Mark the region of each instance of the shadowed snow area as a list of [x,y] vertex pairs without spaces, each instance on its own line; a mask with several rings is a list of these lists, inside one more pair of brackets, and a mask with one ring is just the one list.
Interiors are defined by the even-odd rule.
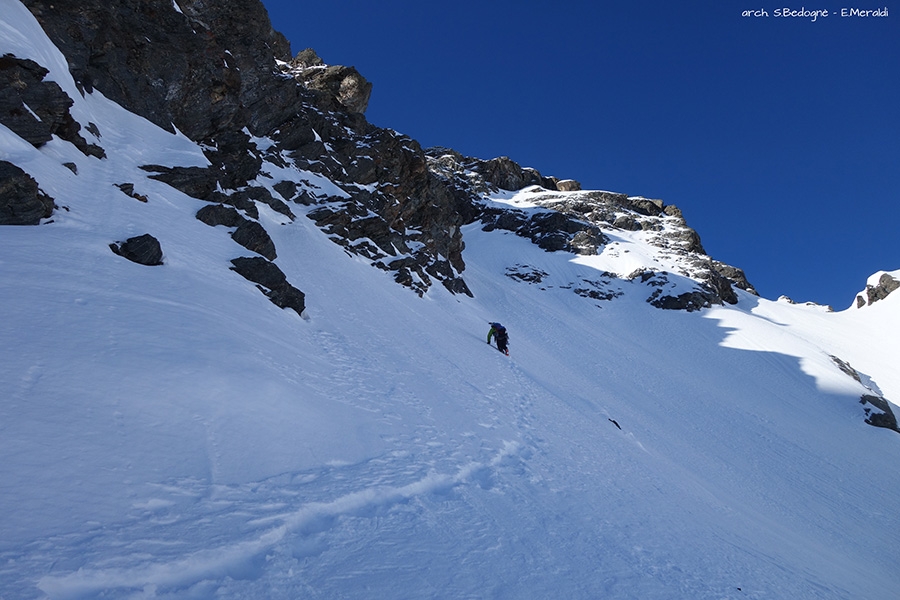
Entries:
[[[897,402],[900,302],[897,293],[869,306],[839,312],[761,299],[738,290],[739,304],[692,312],[660,310],[646,303],[647,288],[622,278],[614,301],[599,301],[572,293],[571,287],[612,267],[615,256],[582,257],[542,250],[525,238],[474,224],[464,228],[466,280],[474,299],[433,285],[422,298],[333,242],[296,206],[293,222],[260,204],[260,217],[278,249],[277,265],[307,295],[304,316],[277,307],[228,266],[239,250],[226,231],[193,218],[204,204],[146,176],[140,165],[206,165],[201,149],[104,99],[98,91],[81,97],[42,31],[18,2],[0,0],[1,51],[39,59],[74,100],[73,116],[96,124],[107,159],[86,156],[58,137],[38,150],[0,124],[0,158],[23,168],[59,205],[50,224],[0,229],[0,598],[736,598],[893,598],[899,585],[897,519],[900,509],[900,435],[867,425],[859,396],[873,392]],[[110,253],[109,243],[150,231],[164,250],[163,266],[141,266]],[[510,357],[485,344],[489,321],[501,320],[510,333]],[[618,248],[635,256],[651,256],[640,240],[622,232]],[[278,176],[306,186],[321,177],[282,166]],[[545,273],[537,284],[507,276],[518,264]],[[149,200],[139,203],[115,186],[125,181]],[[839,368],[833,356],[853,366],[860,381]]]

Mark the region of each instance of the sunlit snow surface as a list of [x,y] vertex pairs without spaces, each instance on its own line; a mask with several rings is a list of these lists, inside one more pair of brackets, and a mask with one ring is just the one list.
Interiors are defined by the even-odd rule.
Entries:
[[[452,296],[436,285],[421,299],[360,258],[351,258],[302,215],[294,223],[260,207],[288,279],[307,294],[307,318],[277,308],[229,267],[229,259],[246,254],[222,227],[210,228],[193,217],[203,204],[145,176],[140,164],[205,165],[200,149],[93,94],[73,93],[75,118],[96,123],[108,159],[88,158],[58,139],[37,150],[0,125],[0,157],[28,171],[60,206],[49,225],[0,228],[0,598],[895,598],[900,581],[897,517],[900,512],[900,434],[866,425],[859,397],[871,388],[896,401],[899,296],[837,313],[742,295],[740,305],[690,313],[657,310],[645,303],[640,286],[624,284],[622,297],[600,303],[573,294],[568,284],[612,268],[612,255],[587,259],[544,251],[514,234],[466,227],[465,278],[476,298]],[[0,51],[42,60],[66,91],[74,89],[52,47],[19,2],[0,0]],[[148,232],[161,240],[165,266],[141,267],[112,254],[109,243]],[[500,320],[510,329],[510,358],[486,345],[487,321]],[[283,168],[260,186],[291,178],[314,194],[332,183]],[[540,286],[510,279],[506,270],[521,263],[547,273]],[[651,261],[653,250],[623,235],[618,248]],[[862,376],[862,384],[839,371],[830,354],[850,363]],[[126,181],[150,201],[142,204],[113,186]],[[75,161],[79,175],[60,165]]]

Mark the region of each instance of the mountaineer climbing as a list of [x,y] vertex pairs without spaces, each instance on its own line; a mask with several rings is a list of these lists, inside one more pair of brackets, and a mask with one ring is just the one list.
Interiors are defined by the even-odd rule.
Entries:
[[509,356],[508,345],[508,335],[505,327],[499,323],[495,322],[490,322],[491,327],[488,333],[487,342],[490,345],[492,337],[496,340],[498,350]]

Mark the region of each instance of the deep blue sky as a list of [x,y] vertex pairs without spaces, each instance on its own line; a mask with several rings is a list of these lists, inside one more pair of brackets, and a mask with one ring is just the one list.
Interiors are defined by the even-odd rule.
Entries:
[[[763,297],[782,295],[847,308],[873,271],[900,269],[900,6],[888,4],[888,18],[840,17],[841,8],[879,8],[885,4],[841,4],[839,0],[826,0],[809,8],[830,10],[826,18],[778,17],[775,10],[810,5],[726,0],[686,2],[638,0],[602,1],[473,1],[335,0],[315,2],[264,0],[275,28],[289,37],[294,53],[312,46],[327,64],[353,65],[375,85],[367,114],[370,122],[408,134],[425,146],[442,145],[482,159],[505,155],[546,175],[580,180],[585,189],[602,189],[655,198],[680,207],[711,256],[744,269]],[[769,17],[742,17],[743,10],[764,8]]]

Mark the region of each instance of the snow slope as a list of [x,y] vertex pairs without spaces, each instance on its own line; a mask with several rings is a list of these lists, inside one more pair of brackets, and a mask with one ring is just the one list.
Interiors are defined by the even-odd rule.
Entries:
[[[202,204],[148,177],[139,164],[205,165],[200,149],[93,94],[72,94],[76,120],[97,124],[108,159],[88,158],[58,139],[37,150],[0,125],[0,157],[28,171],[61,207],[48,225],[0,228],[0,503],[0,598],[894,598],[900,579],[897,516],[900,512],[900,435],[866,425],[859,398],[869,387],[900,399],[896,370],[900,299],[896,294],[868,307],[836,313],[743,295],[739,304],[696,313],[655,310],[637,285],[609,303],[578,297],[566,286],[598,268],[566,253],[547,253],[512,233],[466,228],[465,278],[475,297],[454,296],[435,285],[423,299],[327,239],[308,218],[290,221],[259,206],[279,252],[278,265],[307,296],[306,318],[276,307],[227,265],[243,253],[227,233],[193,219]],[[65,90],[75,89],[54,49],[19,2],[0,0],[0,51],[40,61]],[[161,240],[166,265],[146,268],[113,255],[108,243],[148,231]],[[488,320],[501,320],[510,330],[510,358],[485,345]],[[513,280],[504,273],[522,263],[549,274],[540,285]],[[828,355],[838,356],[864,375],[862,384],[840,371]],[[125,181],[150,200],[142,204],[113,186]],[[619,245],[638,257],[649,250],[623,236]],[[300,183],[310,174],[280,172]],[[78,175],[61,165],[76,162]]]

